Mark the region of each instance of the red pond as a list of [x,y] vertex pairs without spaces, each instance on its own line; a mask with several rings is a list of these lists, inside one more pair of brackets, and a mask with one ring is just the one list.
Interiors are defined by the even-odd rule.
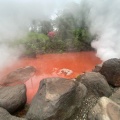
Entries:
[[78,52],[74,53],[70,53],[56,54],[52,54],[38,55],[37,58],[25,58],[21,59],[16,63],[12,66],[3,70],[1,74],[4,75],[20,67],[30,66],[34,66],[37,70],[36,74],[29,80],[25,82],[25,83],[27,87],[27,101],[29,104],[31,100],[35,94],[39,86],[39,82],[44,78],[51,77],[59,77],[70,78],[74,78],[80,74],[84,72],[91,71],[94,67],[97,64],[101,63],[100,59],[96,57],[94,52]]

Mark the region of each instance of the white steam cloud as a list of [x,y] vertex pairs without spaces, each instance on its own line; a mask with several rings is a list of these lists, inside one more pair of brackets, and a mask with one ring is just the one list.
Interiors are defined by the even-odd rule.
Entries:
[[14,49],[10,48],[6,45],[5,44],[1,44],[0,47],[0,72],[3,68],[8,67],[13,64],[13,63],[17,61],[17,59],[22,52],[23,51],[18,51],[18,49]]
[[19,57],[19,56],[22,52],[21,49],[14,49],[9,47],[9,46],[3,43],[12,40],[14,40],[21,37],[25,35],[28,30],[30,24],[32,20],[36,19],[40,19],[43,20],[49,17],[53,14],[54,10],[58,9],[62,7],[68,2],[73,1],[71,0],[65,0],[67,1],[61,0],[0,0],[0,70],[9,65],[10,64],[14,63]]
[[105,61],[106,60],[112,58],[120,58],[120,12],[120,0],[85,0],[86,4],[90,9],[89,13],[88,18],[90,21],[90,25],[89,25],[91,33],[93,34],[97,34],[98,36],[98,38],[92,42],[92,47],[96,49],[97,53],[97,56],[101,58],[101,60]]
[[[7,41],[19,38],[25,35],[32,20],[35,19],[41,19],[43,20],[49,17],[53,14],[55,10],[63,8],[68,2],[74,1],[80,3],[81,0],[0,0],[0,70],[4,67],[8,65],[10,62],[10,64],[14,63],[15,60],[17,60],[22,51],[20,50],[22,49],[15,50],[4,44],[2,44],[6,41]],[[119,58],[120,56],[120,17],[119,13],[120,9],[120,0],[82,0],[86,5],[87,6],[84,10],[88,11],[87,7],[88,8],[90,9],[88,16],[85,18],[88,18],[90,31],[94,35],[98,35],[97,40],[92,41],[92,46],[96,49],[97,53],[97,56],[101,58],[104,61],[110,58],[114,58],[115,57]]]

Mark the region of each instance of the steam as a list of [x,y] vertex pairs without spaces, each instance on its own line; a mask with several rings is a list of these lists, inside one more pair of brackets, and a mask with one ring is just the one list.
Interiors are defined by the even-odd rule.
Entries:
[[86,0],[85,2],[88,8],[90,8],[89,15],[88,14],[88,19],[90,24],[89,25],[90,30],[93,35],[97,35],[98,36],[97,39],[92,42],[92,47],[96,49],[97,53],[97,56],[101,58],[101,60],[105,61],[106,60],[112,58],[120,58],[120,13],[119,15],[120,7],[120,1],[118,0]]
[[5,1],[0,0],[0,70],[7,66],[12,64],[13,63],[18,59],[21,54],[23,49],[20,48],[14,49],[5,44],[6,43],[9,41],[14,40],[15,40],[22,37],[28,32],[28,27],[29,29],[32,20],[37,19],[44,20],[50,17],[56,9],[63,8],[66,3],[70,1],[71,0],[65,0],[67,1],[61,0],[3,0]]
[[19,56],[22,52],[23,51],[18,51],[18,49],[13,49],[4,44],[0,45],[0,57],[1,55],[0,62],[0,72],[3,68],[8,67],[18,60]]
[[[74,1],[78,3],[79,4],[81,0],[18,0],[3,0],[5,1],[0,0],[0,70],[4,67],[15,62],[18,59],[22,52],[23,48],[19,48],[15,49],[12,48],[6,44],[5,43],[12,40],[15,40],[22,37],[28,32],[28,27],[29,29],[32,20],[36,19],[45,20],[45,19],[50,18],[57,9],[61,9],[69,2]],[[101,58],[101,60],[105,61],[106,60],[114,57],[119,58],[120,56],[120,17],[119,13],[120,9],[120,1],[118,0],[82,0],[82,4],[83,2],[86,6],[82,7],[83,3],[82,5],[81,3],[81,10],[85,12],[85,9],[87,13],[85,19],[86,17],[87,21],[91,34],[96,35],[97,35],[97,39],[92,41],[91,45],[95,48],[97,52],[97,56]],[[76,13],[74,13],[77,17]]]

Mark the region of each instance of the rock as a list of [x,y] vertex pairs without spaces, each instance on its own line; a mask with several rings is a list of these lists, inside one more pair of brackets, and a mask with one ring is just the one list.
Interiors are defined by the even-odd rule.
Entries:
[[106,81],[104,76],[97,72],[87,72],[89,73],[85,73],[80,76],[78,76],[76,81],[85,85],[87,89],[87,94],[83,100],[80,107],[79,108],[71,118],[67,120],[87,120],[89,111],[96,105],[97,101],[100,98],[98,97],[105,96],[109,96],[113,93],[112,92],[107,82]]
[[120,105],[120,88],[116,90],[109,98],[115,102]]
[[79,106],[80,108],[81,103],[83,99],[86,95],[86,88],[83,84],[75,82],[75,81],[62,78],[49,78],[45,79],[40,82],[40,86],[38,91],[33,100],[32,101],[30,108],[27,113],[26,118],[29,120],[65,120],[71,116],[75,111]]
[[25,118],[26,114],[27,113],[30,106],[31,105],[26,103],[24,107],[21,109],[15,112],[14,115],[15,116],[23,118]]
[[24,68],[20,68],[12,72],[5,76],[0,80],[0,84],[3,85],[7,85],[17,83],[23,83],[27,80],[28,80],[33,76],[36,71],[36,69],[35,68],[31,66],[28,66]]
[[26,120],[28,119],[16,117],[11,115],[10,113],[9,115],[9,112],[3,108],[0,107],[0,120]]
[[110,59],[104,62],[102,68],[101,67],[100,73],[104,75],[106,78],[109,84],[113,85],[111,86],[115,86],[119,87],[120,85],[120,59],[114,58],[112,59]]
[[97,102],[98,99],[99,98],[94,95],[87,93],[86,97],[84,98],[81,104],[81,105],[76,111],[74,115],[71,115],[73,116],[66,120],[89,120],[87,118],[89,110],[95,106]]
[[99,99],[98,102],[94,108],[90,111],[88,116],[88,120],[120,120],[120,106],[111,100],[105,97],[103,97]]
[[68,76],[72,74],[74,72],[72,70],[65,68],[59,70],[58,74],[64,74]]
[[100,72],[101,68],[102,68],[102,64],[97,64],[99,65],[96,65],[94,69],[91,71],[96,72]]
[[21,85],[14,86],[0,87],[0,107],[4,108],[5,109],[9,112],[12,113],[19,109],[20,109],[25,105],[27,97],[26,99],[26,86],[23,84],[19,84]]
[[105,77],[99,73],[95,72],[90,72],[86,73],[82,75],[80,76],[82,77],[77,78],[77,82],[78,81],[85,85],[87,89],[89,94],[91,93],[95,95],[100,97],[104,96],[108,96],[107,97],[111,95],[112,93],[112,91],[109,86],[107,82],[106,81]]

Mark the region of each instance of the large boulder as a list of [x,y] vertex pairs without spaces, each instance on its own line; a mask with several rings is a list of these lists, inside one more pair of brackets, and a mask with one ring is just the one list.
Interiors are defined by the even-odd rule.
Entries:
[[114,58],[112,59],[110,59],[104,62],[100,71],[100,73],[104,75],[106,78],[109,84],[111,84],[113,86],[118,86],[116,87],[120,86],[120,59]]
[[8,85],[18,83],[16,84],[20,83],[24,83],[27,79],[28,80],[33,76],[36,71],[36,69],[35,68],[31,66],[26,66],[28,67],[20,68],[8,74],[1,79],[0,80],[0,84],[3,85]]
[[23,84],[18,85],[14,86],[0,87],[0,107],[2,107],[11,113],[15,112],[16,110],[20,109],[25,105],[27,97],[26,99],[26,86]]
[[45,79],[40,82],[40,86],[37,93],[32,101],[30,108],[27,113],[26,118],[29,120],[65,120],[71,116],[75,111],[78,107],[80,107],[82,101],[86,94],[86,88],[83,84],[75,82],[75,81],[62,78],[49,78]]
[[99,99],[98,102],[94,108],[90,110],[92,111],[89,112],[88,119],[89,120],[120,120],[120,106],[111,100],[105,97],[103,97]]
[[95,95],[100,97],[104,96],[108,96],[107,97],[111,95],[112,93],[112,91],[106,80],[104,76],[99,73],[95,72],[88,72],[82,75],[80,76],[82,77],[77,78],[77,82],[78,81],[85,85],[87,88],[89,95],[91,93]]
[[0,120],[28,120],[24,118],[22,118],[16,117],[11,115],[8,111],[3,108],[0,107]]

